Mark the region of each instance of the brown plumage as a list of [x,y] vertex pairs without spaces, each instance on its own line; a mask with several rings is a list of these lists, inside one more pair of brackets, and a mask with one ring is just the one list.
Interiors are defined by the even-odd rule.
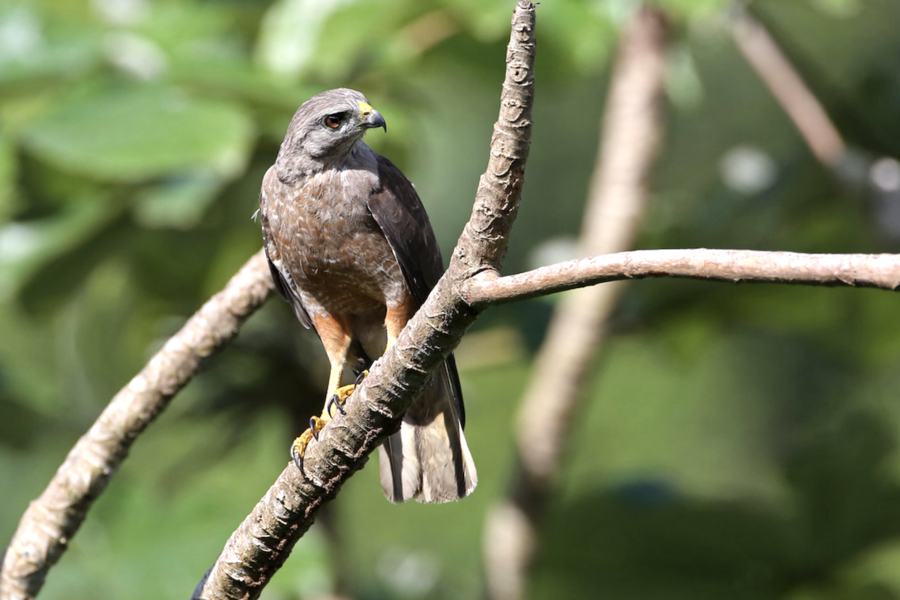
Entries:
[[[313,327],[322,341],[332,367],[323,420],[328,421],[328,402],[338,391],[346,364],[358,373],[385,351],[423,302],[443,272],[442,258],[430,223],[414,187],[390,161],[374,153],[362,140],[367,128],[384,127],[385,122],[358,91],[339,89],[322,93],[303,103],[293,118],[276,161],[264,177],[260,198],[260,207],[265,248],[276,285],[304,326]],[[388,438],[380,450],[381,484],[388,499],[397,503],[413,498],[423,502],[442,502],[465,497],[477,484],[476,470],[463,435],[464,409],[457,371],[451,354],[404,417],[400,431]],[[312,435],[307,431],[294,445],[295,460],[300,459]],[[314,417],[316,429],[325,424]]]

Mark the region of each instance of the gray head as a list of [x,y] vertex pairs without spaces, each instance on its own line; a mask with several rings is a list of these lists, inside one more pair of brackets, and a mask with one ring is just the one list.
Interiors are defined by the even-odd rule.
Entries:
[[279,154],[279,160],[292,160],[312,158],[314,162],[325,163],[345,157],[353,151],[368,129],[382,127],[386,130],[386,124],[382,116],[372,108],[363,94],[351,89],[341,88],[327,91],[314,96],[302,104],[293,117]]

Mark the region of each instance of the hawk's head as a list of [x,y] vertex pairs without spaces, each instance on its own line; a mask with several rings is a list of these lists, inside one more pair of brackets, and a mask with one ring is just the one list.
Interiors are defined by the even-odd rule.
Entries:
[[340,158],[348,154],[362,138],[368,129],[378,127],[386,128],[385,120],[368,102],[363,94],[352,89],[341,88],[327,91],[317,95],[302,104],[296,113],[289,127],[281,153],[299,154],[299,158],[308,157],[319,160],[333,158]]

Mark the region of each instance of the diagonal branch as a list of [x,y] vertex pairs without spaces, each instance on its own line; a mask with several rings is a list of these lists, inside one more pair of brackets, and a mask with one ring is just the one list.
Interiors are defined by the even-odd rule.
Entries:
[[472,215],[457,245],[448,270],[425,303],[386,354],[374,364],[346,407],[346,415],[338,415],[307,450],[304,463],[309,480],[305,480],[291,463],[227,542],[221,555],[194,592],[193,598],[257,598],[271,577],[285,561],[295,543],[311,525],[319,508],[335,496],[346,480],[365,463],[367,457],[387,436],[396,431],[403,415],[433,372],[479,314],[460,298],[458,289],[467,279],[480,272],[499,269],[519,203],[530,140],[534,50],[534,5],[522,0],[514,11],[499,118],[495,125],[487,171],[480,180]]
[[23,600],[35,597],[43,585],[47,573],[66,549],[68,542],[76,533],[94,500],[100,495],[126,456],[134,440],[166,407],[170,399],[194,377],[203,360],[236,336],[241,323],[262,304],[274,287],[262,251],[251,258],[218,294],[212,297],[113,399],[88,432],[77,442],[40,497],[30,503],[6,551],[0,573],[0,600]]
[[822,105],[809,88],[764,26],[753,18],[745,8],[736,7],[733,34],[735,42],[739,50],[767,87],[795,126],[814,155],[822,164],[834,168],[843,159],[846,152],[846,144]]

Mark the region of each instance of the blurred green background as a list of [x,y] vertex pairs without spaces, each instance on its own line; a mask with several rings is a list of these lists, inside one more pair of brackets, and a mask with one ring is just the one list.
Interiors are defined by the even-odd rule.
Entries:
[[[447,255],[467,218],[496,117],[512,1],[489,0],[178,1],[174,0],[0,0],[0,545],[10,538],[21,514],[111,397],[147,359],[261,244],[259,225],[251,221],[260,183],[297,105],[316,92],[341,85],[362,90],[389,123],[389,133],[371,132],[366,142],[398,164],[416,184]],[[900,403],[900,315],[895,295],[883,291],[655,280],[631,284],[613,318],[614,333],[596,367],[540,546],[532,598],[865,600],[900,598]],[[724,0],[661,1],[675,23],[668,78],[667,133],[639,246],[745,248],[810,252],[896,252],[900,245],[900,151],[900,4],[894,0],[757,0],[749,3],[815,92],[853,149],[837,171],[822,168],[735,48]],[[289,442],[321,404],[328,368],[315,336],[303,330],[277,297],[249,320],[236,342],[216,357],[139,441],[48,579],[42,599],[186,598],[232,532],[286,464]],[[481,318],[458,351],[468,415],[467,435],[482,481],[473,497],[451,506],[391,505],[384,500],[372,465],[351,480],[262,595],[269,600],[308,598],[336,590],[366,599],[477,598],[482,586],[481,534],[486,509],[504,492],[510,470],[512,416],[554,303],[552,298],[493,309]],[[535,127],[524,198],[504,269],[511,273],[564,257],[577,235],[616,38],[637,4],[630,0],[546,0],[538,8]]]

